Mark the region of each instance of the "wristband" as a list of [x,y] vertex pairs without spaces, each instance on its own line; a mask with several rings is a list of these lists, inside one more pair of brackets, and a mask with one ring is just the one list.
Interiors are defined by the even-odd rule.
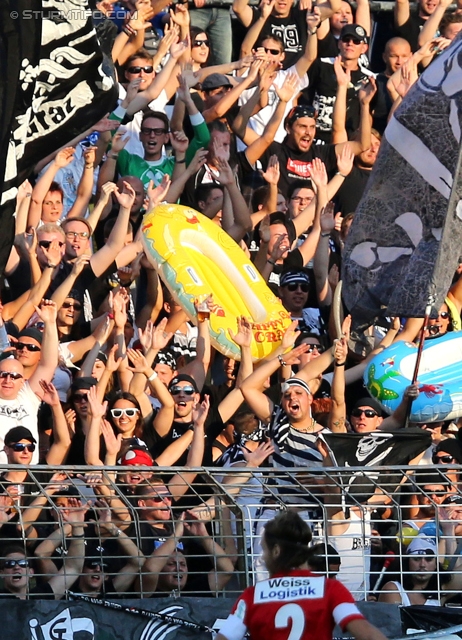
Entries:
[[186,163],[186,159],[185,158],[181,160],[179,160],[175,158],[175,160],[176,164],[185,163]]
[[338,175],[345,179],[348,177],[340,172],[337,172],[336,175]]
[[157,371],[156,373],[155,371],[148,377],[148,381],[152,381],[158,377]]
[[317,31],[317,28],[313,29],[315,30],[309,31],[308,30],[308,34],[312,36],[315,35],[316,35]]
[[73,538],[84,538],[85,536],[85,534],[82,534],[78,535],[72,535]]
[[340,363],[334,362],[334,367],[340,367],[345,366],[346,361],[344,361]]
[[272,265],[273,266],[277,265],[276,264],[276,262],[274,260],[268,259],[267,262],[268,263]]
[[107,157],[108,159],[112,159],[117,160],[118,158],[118,153],[113,153],[111,152]]
[[281,355],[279,355],[278,358],[278,360],[281,366],[288,366],[286,362],[283,360],[283,356]]
[[114,320],[114,314],[111,312],[110,311],[107,315],[107,316],[110,320]]
[[57,266],[58,265],[48,264],[47,263],[46,267],[49,268],[55,269]]
[[331,233],[329,232],[323,232],[325,233],[321,233],[320,235],[322,238],[329,237],[330,237]]
[[89,168],[92,169],[94,168],[94,165],[92,164],[85,164],[85,169]]

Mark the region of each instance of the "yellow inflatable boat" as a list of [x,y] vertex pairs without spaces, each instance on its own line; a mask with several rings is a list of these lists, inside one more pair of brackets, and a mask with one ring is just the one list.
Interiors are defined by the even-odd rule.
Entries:
[[194,302],[212,293],[214,305],[210,318],[210,333],[213,346],[225,355],[236,359],[240,359],[240,350],[230,337],[229,330],[237,331],[237,317],[245,316],[251,319],[253,327],[252,355],[255,360],[267,357],[279,346],[284,332],[291,322],[290,316],[268,287],[260,274],[235,241],[214,222],[192,209],[179,205],[161,204],[143,218],[142,235],[146,254],[177,302],[181,305],[193,323],[197,324]]

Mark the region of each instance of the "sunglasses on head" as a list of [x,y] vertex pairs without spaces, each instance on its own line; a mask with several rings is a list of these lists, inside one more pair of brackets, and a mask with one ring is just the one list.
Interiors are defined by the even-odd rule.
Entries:
[[270,48],[263,47],[265,53],[273,55],[278,55],[282,53],[282,51],[278,49]]
[[134,417],[139,413],[139,409],[137,408],[113,408],[115,409],[111,409],[111,414],[113,418],[119,418],[123,416],[124,415],[128,417]]
[[144,66],[132,66],[127,69],[128,73],[133,74],[138,74],[142,72],[143,71],[146,73],[152,73],[154,69],[155,68],[151,65],[148,65]]
[[28,567],[29,563],[27,559],[10,559],[4,561],[3,566],[4,569],[11,569],[15,567],[16,566],[23,568]]
[[192,46],[195,47],[199,47],[203,46],[208,47],[210,46],[210,42],[207,38],[206,40],[197,40],[193,41]]
[[356,408],[358,409],[353,409],[351,413],[351,416],[359,418],[363,414],[364,414],[366,418],[373,418],[378,416],[377,412],[371,409],[367,409],[363,410],[364,409]]
[[73,399],[76,402],[87,402],[88,400],[88,396],[84,394],[74,394]]
[[178,395],[182,393],[183,393],[188,396],[192,396],[196,391],[195,390],[192,386],[187,386],[183,387],[179,386],[175,386],[170,389],[171,396],[172,395]]
[[301,289],[302,292],[307,293],[309,292],[309,285],[305,283],[291,283],[287,285],[286,284],[287,289],[291,292],[295,292],[296,290]]
[[82,305],[78,302],[65,302],[62,304],[62,308],[68,309],[69,308],[74,308],[74,310],[79,311],[82,309]]
[[[43,248],[48,249],[52,243],[55,241],[45,240],[40,240],[39,242],[38,240],[38,245]],[[58,243],[59,247],[65,246],[64,245],[65,243],[61,241],[58,241]]]
[[29,444],[21,443],[11,443],[13,444],[7,445],[15,452],[22,452],[26,450],[31,453],[35,452],[36,446],[34,443],[27,443]]
[[37,352],[41,351],[41,347],[40,346],[27,343],[20,342],[18,341],[15,346],[17,351],[18,350],[20,351],[25,349],[27,351],[33,352]]
[[5,371],[0,371],[0,379],[6,379],[9,377],[15,381],[23,378],[23,375],[19,373],[15,372]]
[[439,457],[435,454],[432,458],[432,462],[435,464],[443,463],[446,464],[450,463],[454,461],[454,459],[451,455],[447,455]]

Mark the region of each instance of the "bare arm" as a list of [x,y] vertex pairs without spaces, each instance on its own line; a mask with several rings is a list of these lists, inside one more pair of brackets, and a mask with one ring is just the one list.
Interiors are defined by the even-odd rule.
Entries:
[[248,0],[234,0],[232,7],[234,12],[241,22],[245,27],[249,27],[252,21],[253,13],[251,8],[248,3]]
[[49,300],[44,300],[40,309],[37,306],[36,311],[45,325],[43,333],[41,356],[37,368],[29,379],[28,383],[32,391],[41,399],[43,398],[43,390],[40,381],[50,382],[53,378],[55,370],[58,365],[58,335],[56,323],[57,310],[55,303]]
[[345,370],[346,360],[348,353],[348,344],[346,338],[344,336],[334,344],[334,371],[331,394],[332,400],[332,408],[329,417],[329,428],[335,433],[342,433],[346,432],[346,413],[345,390]]
[[408,21],[410,17],[410,5],[409,0],[396,0],[395,4],[394,13],[394,19],[395,27],[400,27],[404,25]]
[[73,160],[75,149],[72,147],[66,147],[58,153],[53,161],[41,177],[37,182],[33,190],[27,225],[29,227],[37,227],[41,217],[43,203],[56,174],[59,169],[68,166]]

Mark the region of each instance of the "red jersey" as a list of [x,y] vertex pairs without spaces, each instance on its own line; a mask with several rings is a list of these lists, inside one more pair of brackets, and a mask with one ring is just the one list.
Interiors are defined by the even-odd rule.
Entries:
[[219,632],[229,640],[241,640],[248,630],[252,640],[332,640],[332,633],[336,623],[344,629],[349,622],[355,619],[364,619],[347,588],[339,581],[315,574],[307,570],[292,570],[281,574],[277,574],[267,580],[259,582],[254,586],[247,588],[235,604],[231,613]]

